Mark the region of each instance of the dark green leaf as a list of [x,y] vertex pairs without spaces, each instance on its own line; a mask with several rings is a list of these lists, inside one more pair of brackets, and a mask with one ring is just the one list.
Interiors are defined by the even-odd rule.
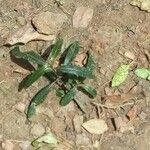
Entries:
[[61,50],[63,43],[63,39],[58,39],[52,48],[49,58],[51,61],[54,61],[57,57],[61,51]]
[[72,89],[61,99],[60,103],[62,106],[66,106],[68,104],[72,101],[76,94],[76,92],[74,88]]
[[48,94],[51,90],[51,84],[49,84],[43,88],[39,91],[38,92],[32,99],[30,104],[28,108],[27,115],[28,118],[31,118],[36,112],[36,106],[37,106],[44,102],[44,101]]
[[83,89],[93,98],[95,98],[97,94],[97,92],[94,87],[91,86],[86,84],[81,84],[83,85],[78,86]]
[[23,52],[21,52],[18,46],[16,47],[10,52],[12,52],[12,56],[13,55],[17,58],[21,58],[25,60],[29,61],[35,64],[42,65],[46,64],[45,63],[45,60],[39,55],[33,51]]
[[86,68],[89,69],[90,72],[93,72],[95,68],[95,63],[93,57],[90,53],[88,53],[88,57],[87,61]]
[[59,71],[60,73],[64,73],[77,76],[77,77],[92,78],[93,78],[93,76],[91,72],[87,69],[85,67],[81,67],[73,65],[70,65],[66,66],[62,65],[61,67],[60,65]]
[[32,117],[34,114],[35,116],[36,110],[36,108],[35,103],[33,103],[29,105],[27,112],[27,117],[28,119]]
[[44,101],[48,94],[52,89],[52,88],[51,84],[49,84],[43,88],[39,91],[38,92],[33,98],[31,101],[31,103],[35,103],[36,105],[37,106],[44,102]]
[[30,86],[37,80],[46,73],[51,71],[52,70],[46,63],[44,66],[40,67],[26,78],[21,84],[21,88],[28,88]]
[[72,43],[67,50],[67,54],[64,61],[64,65],[69,65],[67,64],[71,63],[71,61],[75,58],[79,51],[80,47],[79,43],[77,41],[73,43]]

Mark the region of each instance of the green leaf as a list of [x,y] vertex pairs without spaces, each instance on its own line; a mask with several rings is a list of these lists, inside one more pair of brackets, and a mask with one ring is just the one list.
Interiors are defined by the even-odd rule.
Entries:
[[97,94],[97,92],[94,87],[90,86],[92,85],[83,84],[79,86],[79,87],[83,89],[93,98],[95,98]]
[[129,67],[131,66],[128,65],[121,65],[117,70],[113,77],[112,81],[112,85],[110,86],[114,87],[118,86],[122,83],[124,82],[127,77],[129,71]]
[[32,116],[36,114],[36,104],[35,103],[31,103],[28,108],[27,113],[27,117],[28,119],[32,117]]
[[65,96],[65,91],[61,89],[57,89],[56,91],[56,95],[59,97],[61,97],[61,98]]
[[11,50],[12,54],[13,55],[17,58],[21,58],[25,60],[29,61],[35,64],[42,65],[46,64],[45,63],[45,60],[39,55],[33,51],[23,52],[21,52],[18,46],[16,47],[15,48]]
[[140,68],[142,69],[136,69],[135,72],[136,75],[141,78],[150,80],[150,69]]
[[32,99],[28,108],[27,115],[27,117],[28,119],[32,117],[36,112],[36,106],[41,105],[39,104],[43,103],[46,98],[48,94],[51,90],[52,88],[51,84],[49,84],[43,88],[39,91],[38,92]]
[[95,63],[92,55],[90,54],[92,53],[88,53],[88,57],[87,61],[86,68],[90,70],[89,71],[93,72],[95,68]]
[[21,84],[21,88],[28,88],[30,86],[37,80],[46,73],[52,71],[52,70],[46,63],[44,66],[40,67],[26,78]]
[[75,58],[79,51],[80,47],[79,43],[77,41],[73,43],[68,47],[67,52],[67,54],[64,61],[64,65],[69,65],[67,64],[71,63],[71,61]]
[[69,65],[67,66],[64,65],[60,66],[60,67],[58,71],[61,73],[64,73],[77,76],[77,77],[81,77],[88,78],[92,79],[93,77],[92,73],[87,69],[85,67],[81,67],[73,65]]
[[49,148],[53,148],[56,147],[58,142],[55,136],[56,135],[54,135],[50,132],[46,134],[41,136],[42,137],[39,137],[31,143],[33,147],[37,148],[36,149],[40,148],[45,145],[48,145]]
[[53,62],[57,57],[61,51],[61,50],[63,43],[63,39],[58,39],[52,48],[49,58],[51,62],[52,61]]
[[60,104],[61,106],[65,106],[71,102],[72,101],[76,94],[76,92],[74,88],[73,88],[68,92],[67,92],[65,96],[61,99]]

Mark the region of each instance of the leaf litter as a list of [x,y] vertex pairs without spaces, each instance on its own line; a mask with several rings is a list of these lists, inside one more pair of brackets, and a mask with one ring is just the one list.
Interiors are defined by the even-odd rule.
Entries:
[[38,40],[46,41],[50,41],[55,39],[55,35],[46,35],[38,33],[32,26],[31,23],[27,23],[27,24],[19,29],[15,32],[6,40],[5,44],[8,45],[14,45],[20,43],[25,44],[31,41]]

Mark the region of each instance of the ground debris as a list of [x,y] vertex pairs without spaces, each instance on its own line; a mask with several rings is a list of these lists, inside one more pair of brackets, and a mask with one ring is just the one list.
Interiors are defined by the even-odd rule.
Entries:
[[131,5],[139,7],[141,10],[146,10],[144,11],[150,12],[150,1],[148,0],[132,0],[130,3]]
[[102,134],[108,130],[108,127],[104,120],[100,119],[92,119],[88,121],[82,124],[82,125],[86,130],[92,134]]
[[61,28],[62,24],[67,20],[67,16],[63,14],[54,13],[50,12],[46,11],[48,12],[43,12],[39,14],[36,15],[32,20],[32,22],[34,26],[39,33],[48,35],[52,34],[56,34]]
[[5,140],[2,144],[2,149],[5,150],[14,150],[14,145],[11,141],[7,140]]
[[78,28],[82,27],[80,28],[86,28],[89,24],[93,16],[93,9],[85,7],[78,7],[75,12],[73,16],[73,27]]
[[50,41],[55,39],[55,36],[53,35],[47,35],[41,34],[34,30],[34,29],[30,23],[27,24],[21,28],[19,29],[14,33],[6,40],[5,45],[12,45],[20,43],[25,44],[31,41],[35,40]]

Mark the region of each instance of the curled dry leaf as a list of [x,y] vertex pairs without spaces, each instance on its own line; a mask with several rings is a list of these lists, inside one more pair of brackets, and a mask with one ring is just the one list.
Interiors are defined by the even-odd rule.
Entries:
[[47,35],[41,34],[34,30],[34,29],[30,23],[27,24],[21,28],[19,29],[14,33],[6,40],[5,44],[10,45],[15,45],[13,44],[21,43],[25,44],[31,41],[36,40],[40,40],[47,41],[54,40],[55,38],[55,36],[53,35]]
[[104,120],[100,119],[92,119],[82,124],[83,128],[85,128],[89,133],[94,134],[102,134],[108,130],[108,127]]
[[83,27],[81,28],[86,28],[91,20],[93,16],[93,9],[85,7],[78,7],[75,12],[73,16],[73,26],[76,28]]
[[14,150],[14,145],[11,141],[7,140],[5,140],[2,144],[2,149],[5,150]]

